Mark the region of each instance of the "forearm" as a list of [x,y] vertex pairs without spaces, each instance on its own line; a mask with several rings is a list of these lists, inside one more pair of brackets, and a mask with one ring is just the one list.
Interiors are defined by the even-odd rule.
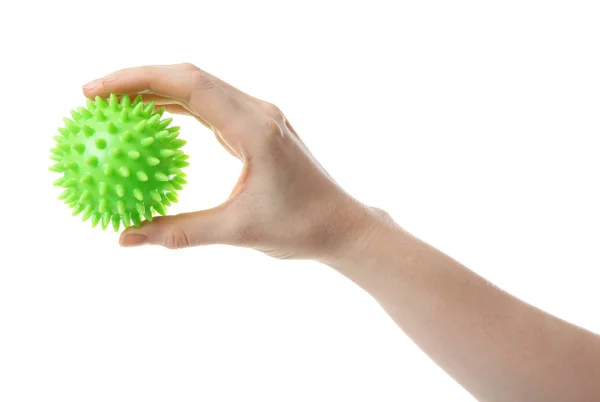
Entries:
[[365,226],[365,235],[357,240],[336,258],[326,262],[370,293],[415,343],[449,374],[481,401],[597,401],[600,397],[600,337],[556,318],[529,305],[502,291],[449,257],[405,232],[388,219],[376,218],[380,221]]

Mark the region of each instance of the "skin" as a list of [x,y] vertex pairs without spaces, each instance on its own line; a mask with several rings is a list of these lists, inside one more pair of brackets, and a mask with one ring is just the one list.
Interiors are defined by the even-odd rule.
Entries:
[[84,85],[83,92],[89,98],[119,94],[137,94],[172,113],[191,115],[212,131],[220,144],[243,164],[242,172],[228,199],[213,209],[157,218],[138,227],[125,229],[120,238],[121,247],[156,245],[174,249],[213,244],[222,244],[253,248],[278,259],[310,259],[332,267],[372,295],[395,322],[433,361],[480,401],[551,401],[590,402],[600,400],[600,336],[550,315],[506,293],[448,256],[402,229],[386,212],[358,201],[340,187],[311,154],[281,110],[272,104],[248,95],[193,65],[145,66],[120,70]]

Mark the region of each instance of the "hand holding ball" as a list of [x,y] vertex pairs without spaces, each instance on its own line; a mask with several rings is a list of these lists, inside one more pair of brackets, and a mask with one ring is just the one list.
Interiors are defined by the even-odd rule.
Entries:
[[81,213],[83,221],[90,219],[94,228],[100,222],[104,231],[111,222],[115,231],[119,230],[121,223],[126,227],[132,225],[139,226],[144,219],[151,221],[154,214],[166,215],[166,207],[177,201],[177,192],[186,182],[181,169],[189,165],[187,156],[181,149],[186,141],[178,139],[179,127],[167,127],[171,124],[172,118],[161,119],[164,109],[156,110],[154,103],[143,104],[141,95],[132,102],[127,94],[119,99],[112,93],[108,100],[96,96],[95,101],[87,100],[87,108],[81,107],[71,113],[73,119],[64,118],[65,126],[58,129],[60,136],[55,136],[56,147],[51,150],[53,159],[56,163],[49,170],[63,174],[53,185],[66,188],[59,197],[73,210],[73,217]]

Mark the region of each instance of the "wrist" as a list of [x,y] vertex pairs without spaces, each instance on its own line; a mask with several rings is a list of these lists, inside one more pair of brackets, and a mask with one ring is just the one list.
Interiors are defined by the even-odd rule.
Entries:
[[373,265],[374,260],[381,257],[380,249],[391,242],[397,236],[403,237],[407,234],[398,226],[387,212],[379,208],[371,207],[356,201],[352,200],[349,208],[344,208],[337,216],[333,225],[337,226],[338,239],[332,245],[324,256],[318,261],[334,268],[342,273],[362,267]]

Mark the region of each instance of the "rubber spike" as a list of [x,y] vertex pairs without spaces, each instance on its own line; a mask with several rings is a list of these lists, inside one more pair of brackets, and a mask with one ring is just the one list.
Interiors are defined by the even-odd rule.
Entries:
[[138,94],[134,100],[132,105],[134,106],[138,106],[136,105],[142,103],[143,99],[142,95],[140,94]]
[[176,149],[180,148],[186,144],[187,143],[185,140],[181,139],[178,139],[171,141],[170,144],[169,144],[171,148]]
[[107,119],[106,115],[104,114],[102,110],[98,109],[95,112],[95,119],[100,122],[106,121]]
[[167,206],[171,206],[171,201],[167,198],[165,197],[167,196],[164,196],[161,202],[163,205]]
[[116,208],[119,214],[121,215],[125,213],[125,204],[123,200],[118,200],[116,204]]
[[100,182],[98,186],[98,192],[100,196],[105,196],[108,190],[108,186],[106,182]]
[[159,120],[160,120],[160,116],[156,114],[154,115],[148,119],[148,124],[150,127],[154,127]]
[[142,103],[139,103],[132,109],[131,114],[133,116],[138,117],[142,115],[143,105]]
[[178,168],[181,168],[186,167],[190,165],[189,162],[182,160],[175,160],[174,162],[173,160],[173,165]]
[[150,136],[148,136],[140,141],[141,145],[144,147],[150,147],[154,142],[154,137]]
[[66,137],[70,135],[71,135],[71,133],[69,129],[65,127],[59,127],[58,130],[58,132],[62,135]]
[[142,120],[135,126],[134,131],[138,133],[140,133],[144,132],[145,129],[147,124],[147,120]]
[[80,120],[83,120],[83,116],[78,112],[74,110],[71,110],[70,113],[73,118],[76,122]]
[[108,105],[107,101],[99,96],[96,96],[95,99],[95,103],[98,109],[104,109],[108,107]]
[[119,106],[119,103],[116,95],[114,94],[110,94],[109,99],[109,106],[110,110],[115,111],[117,111]]
[[173,119],[171,118],[167,118],[162,120],[155,126],[156,129],[163,130],[168,126],[170,125]]
[[133,191],[133,194],[136,199],[140,201],[143,201],[144,199],[143,193],[141,189],[137,188],[136,187]]
[[71,161],[63,163],[64,167],[68,169],[69,170],[77,171],[79,166],[80,165],[76,162],[78,161]]
[[118,147],[116,148],[111,149],[110,154],[111,154],[113,158],[117,159],[121,157],[123,153],[123,151],[119,148]]
[[71,133],[76,134],[80,131],[80,127],[72,120],[67,118],[62,119],[64,120],[66,127]]
[[87,125],[83,125],[82,130],[85,136],[90,137],[95,133],[95,130],[91,127]]
[[73,148],[77,153],[82,154],[85,152],[85,145],[82,143],[77,143],[73,145]]
[[81,114],[82,118],[86,120],[91,118],[93,116],[91,112],[87,109],[83,107],[78,107],[77,111]]
[[168,176],[161,172],[156,172],[154,176],[156,180],[160,181],[165,182],[169,180]]
[[133,137],[132,133],[128,130],[121,135],[121,141],[128,143],[132,142]]
[[130,107],[131,105],[131,101],[129,95],[123,95],[121,98],[121,106],[125,108]]
[[160,215],[165,216],[166,214],[166,210],[162,204],[161,203],[157,203],[153,205],[154,208]]
[[88,157],[85,162],[88,165],[94,167],[98,166],[99,161],[97,156],[93,155],[89,157]]
[[64,203],[69,204],[76,201],[77,197],[78,196],[74,193],[72,192],[64,199]]
[[131,225],[131,216],[129,212],[126,212],[121,215],[121,219],[125,228],[130,227]]
[[161,130],[163,131],[159,131],[156,135],[155,133],[155,138],[159,140],[164,140],[169,134],[170,133],[166,130]]
[[124,197],[125,193],[125,189],[123,185],[119,184],[118,183],[115,187],[115,190],[118,197]]
[[102,138],[98,138],[97,140],[96,138],[95,144],[96,148],[101,150],[106,148],[107,144],[106,140]]
[[112,224],[114,232],[118,232],[120,228],[120,223],[121,223],[120,219],[120,215],[113,215],[112,218]]
[[93,100],[90,99],[88,97],[86,100],[88,110],[91,112],[94,112],[97,108],[97,107],[93,101]]
[[119,130],[118,131],[118,127],[112,122],[108,122],[107,126],[106,127],[108,133],[111,134],[117,134]]
[[58,196],[58,200],[64,200],[70,195],[71,191],[72,190],[66,189]]
[[82,221],[86,221],[87,220],[92,216],[94,209],[92,205],[88,204],[84,209],[83,212]]
[[157,158],[152,156],[149,156],[147,159],[147,164],[152,167],[157,166],[159,163],[160,165],[160,159]]
[[120,113],[120,117],[119,117],[121,122],[127,122],[130,120],[129,115],[128,109],[124,108]]
[[81,204],[83,204],[90,200],[91,196],[91,192],[88,190],[84,190],[81,195],[78,201]]
[[173,179],[174,182],[178,183],[183,185],[188,183],[185,179],[179,176],[175,176]]
[[175,203],[179,202],[178,201],[178,198],[174,192],[169,192],[167,193],[166,194],[167,198],[171,201]]
[[147,174],[143,171],[138,171],[136,174],[137,179],[143,182],[147,182],[148,180],[149,179]]
[[74,179],[74,178],[70,178],[66,180],[65,180],[62,185],[63,188],[68,188],[75,187],[77,184],[77,180]]
[[128,158],[132,160],[138,160],[140,157],[140,152],[136,150],[130,150],[128,153]]
[[101,218],[101,215],[98,213],[94,213],[92,216],[92,227],[95,228],[98,224]]
[[158,202],[161,202],[162,200],[162,199],[160,195],[156,189],[154,189],[150,191],[149,194],[152,199]]
[[84,209],[85,208],[83,204],[77,204],[73,210],[72,215],[73,216],[75,216],[82,212]]
[[172,184],[167,182],[163,183],[161,183],[161,190],[169,192],[173,192],[174,193],[176,191]]
[[67,179],[64,177],[62,177],[53,182],[53,186],[62,186],[62,185]]
[[165,148],[166,149],[161,149],[159,152],[160,156],[164,158],[167,158],[173,155],[175,151],[171,149]]
[[150,117],[155,107],[155,103],[154,102],[150,102],[145,106],[144,106],[142,114],[146,117]]
[[148,222],[153,220],[153,216],[152,209],[151,207],[147,207],[144,216]]
[[108,226],[110,222],[111,217],[111,213],[109,211],[105,211],[102,215],[102,229],[105,230]]
[[139,202],[138,202],[135,204],[137,212],[141,215],[144,215],[145,211],[145,207],[143,203]]
[[108,204],[108,202],[106,198],[101,198],[98,204],[98,212],[103,213],[107,210]]
[[93,181],[93,176],[88,171],[81,176],[80,183],[83,184],[91,184]]

